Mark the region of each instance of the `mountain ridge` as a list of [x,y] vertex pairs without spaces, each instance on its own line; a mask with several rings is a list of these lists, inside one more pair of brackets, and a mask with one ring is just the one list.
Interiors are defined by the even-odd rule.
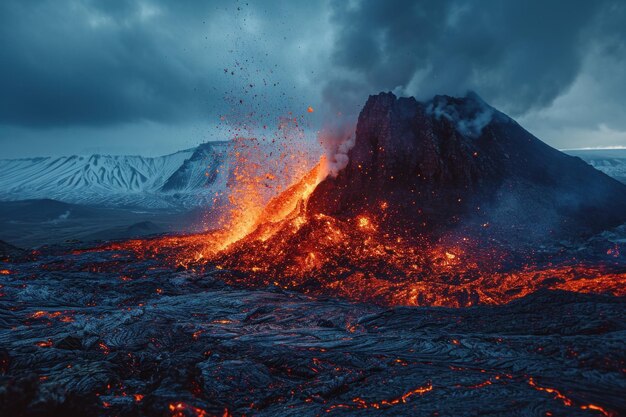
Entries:
[[[211,183],[204,174],[209,164],[221,166],[228,162],[223,156],[227,151],[230,142],[224,141],[203,143],[197,147],[157,157],[143,157],[135,155],[110,155],[96,154],[85,156],[42,157],[11,159],[0,159],[0,199],[10,201],[43,198],[51,198],[71,203],[114,206],[129,206],[158,208],[198,206],[206,203],[207,199],[200,198],[212,192]],[[199,155],[200,151],[204,152],[202,156],[210,160],[205,160]]]

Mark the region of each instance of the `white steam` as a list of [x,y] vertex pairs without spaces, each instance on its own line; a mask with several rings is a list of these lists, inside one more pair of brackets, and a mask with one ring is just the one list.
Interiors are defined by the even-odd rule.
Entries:
[[324,127],[318,134],[318,139],[324,150],[325,158],[323,169],[320,171],[324,178],[328,176],[335,177],[342,169],[346,167],[349,161],[348,153],[353,147],[355,143],[355,126],[354,122],[343,121]]
[[484,127],[490,123],[495,113],[494,109],[487,105],[480,99],[476,99],[466,102],[465,106],[459,107],[459,106],[449,102],[444,98],[438,97],[427,106],[426,112],[434,116],[438,119],[445,118],[450,121],[453,122],[458,132],[466,136],[473,138],[479,137]]

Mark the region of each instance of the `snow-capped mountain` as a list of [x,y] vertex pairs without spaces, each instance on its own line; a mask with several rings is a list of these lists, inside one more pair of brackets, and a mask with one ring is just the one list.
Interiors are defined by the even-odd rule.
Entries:
[[565,152],[573,156],[579,157],[597,169],[614,178],[626,184],[626,149],[592,149],[590,150],[569,150]]
[[194,148],[159,157],[97,155],[85,156],[46,157],[0,160],[0,201],[49,198],[71,203],[113,206],[147,207],[154,208],[203,206],[217,192],[225,189],[228,174],[227,159],[229,142],[208,142]]

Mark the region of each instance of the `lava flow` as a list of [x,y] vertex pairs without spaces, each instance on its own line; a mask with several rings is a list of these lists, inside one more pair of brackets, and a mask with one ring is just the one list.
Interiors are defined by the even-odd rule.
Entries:
[[[458,138],[451,126],[441,126],[418,143],[439,149],[463,139],[458,149],[424,154],[414,162],[403,159],[410,153],[398,145],[412,142],[401,134],[420,131],[439,122],[421,123],[418,130],[386,128],[403,125],[401,121],[385,124],[389,115],[407,115],[418,104],[404,101],[408,109],[393,110],[394,99],[386,94],[365,109],[346,165],[333,163],[347,159],[330,154],[311,165],[309,155],[288,150],[264,152],[265,145],[254,139],[235,140],[225,208],[215,230],[195,234],[120,241],[89,249],[44,248],[11,260],[3,269],[0,301],[11,307],[1,318],[0,340],[9,342],[9,351],[0,349],[0,375],[8,388],[0,392],[0,415],[26,415],[18,410],[35,409],[47,401],[63,409],[100,410],[102,415],[239,416],[290,416],[351,415],[360,412],[394,415],[472,415],[478,409],[490,414],[608,416],[624,415],[624,358],[626,263],[619,245],[624,241],[624,224],[626,189],[573,160],[563,159],[576,181],[549,180],[552,194],[525,173],[533,168],[528,155],[518,156],[525,167],[506,171],[498,152],[477,163],[473,154],[488,155],[492,137],[512,137],[518,126],[507,121],[486,130],[485,148],[476,150],[478,139]],[[579,214],[580,200],[573,198],[581,181],[585,189],[611,190],[618,203],[595,206],[598,196]],[[527,154],[543,159],[542,168],[562,157],[535,144]],[[553,197],[563,191],[575,207]],[[75,397],[58,397],[58,386],[62,386]],[[370,118],[374,127],[384,126],[383,132],[367,130]],[[588,214],[600,211],[607,214],[602,219]],[[383,135],[390,135],[389,143],[381,145]],[[426,306],[415,308],[390,308],[386,306]]]
[[[626,222],[626,187],[581,162],[545,145],[507,116],[488,106],[476,94],[458,99],[439,95],[425,103],[384,93],[370,98],[360,114],[354,135],[340,133],[331,150],[310,170],[310,155],[295,146],[302,134],[297,118],[283,120],[275,143],[286,145],[276,154],[263,152],[254,139],[236,139],[234,149],[233,183],[229,184],[228,207],[216,230],[195,235],[163,237],[117,243],[98,249],[128,251],[141,258],[153,258],[175,266],[203,272],[218,270],[224,282],[249,287],[276,286],[315,295],[332,295],[382,304],[461,307],[482,304],[504,304],[544,288],[626,296],[626,263],[619,250],[619,239],[598,238],[598,234]],[[458,120],[440,116],[435,107],[469,120],[484,111],[492,115],[489,123],[477,132],[460,129]]]
[[423,305],[459,307],[481,304],[503,304],[543,288],[621,295],[626,295],[626,270],[611,255],[601,262],[589,263],[556,251],[538,262],[534,251],[516,252],[487,243],[479,237],[449,236],[433,241],[424,236],[415,236],[382,228],[378,225],[393,216],[385,202],[380,203],[378,212],[343,218],[307,212],[308,198],[323,177],[323,160],[298,182],[270,201],[265,208],[249,218],[245,217],[241,227],[216,231],[195,235],[163,237],[117,243],[98,249],[130,251],[139,257],[160,259],[170,264],[198,271],[216,269],[224,271],[220,275],[227,283],[252,287],[277,286],[310,294],[336,295],[359,301],[367,301],[388,305]]

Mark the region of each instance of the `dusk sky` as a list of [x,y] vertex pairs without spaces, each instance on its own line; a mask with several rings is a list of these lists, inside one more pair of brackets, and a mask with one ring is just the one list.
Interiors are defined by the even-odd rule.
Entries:
[[258,126],[276,124],[279,117],[290,113],[302,118],[311,137],[340,112],[348,117],[357,113],[369,95],[385,90],[426,100],[436,94],[462,95],[471,89],[496,108],[508,114],[541,139],[558,148],[626,146],[626,2],[622,1],[280,1],[232,1],[3,0],[0,4],[0,158],[99,153],[157,155],[191,147],[208,140],[229,140],[228,121],[240,122],[243,113]]

